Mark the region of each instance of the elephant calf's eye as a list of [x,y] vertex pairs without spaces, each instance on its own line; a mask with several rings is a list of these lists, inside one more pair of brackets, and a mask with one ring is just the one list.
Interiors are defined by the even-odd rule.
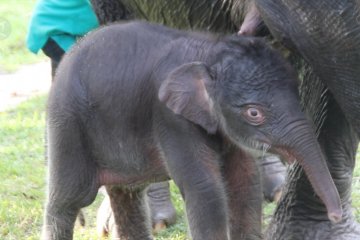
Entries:
[[245,119],[246,120],[252,125],[257,126],[263,124],[265,121],[265,116],[263,112],[259,107],[255,106],[247,106],[242,113]]

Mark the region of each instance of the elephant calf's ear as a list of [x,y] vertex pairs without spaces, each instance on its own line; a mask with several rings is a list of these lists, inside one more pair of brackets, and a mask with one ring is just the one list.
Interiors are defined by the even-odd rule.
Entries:
[[179,114],[196,124],[198,124],[210,133],[216,133],[218,123],[213,105],[212,99],[210,97],[206,88],[207,84],[211,83],[211,78],[207,68],[203,63],[195,62],[193,63],[185,64],[172,71],[167,78],[161,85],[159,91],[159,97],[160,101],[165,103],[168,108],[172,110],[175,114]]

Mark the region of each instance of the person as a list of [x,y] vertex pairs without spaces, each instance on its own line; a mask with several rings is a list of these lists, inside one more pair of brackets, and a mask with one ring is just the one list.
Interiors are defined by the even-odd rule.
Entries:
[[41,50],[51,59],[51,68],[52,78],[54,77],[56,69],[63,55],[75,44],[78,39],[99,26],[98,20],[92,8],[92,6],[89,0],[38,0],[33,11],[28,28],[26,43],[28,49],[32,52],[36,54]]

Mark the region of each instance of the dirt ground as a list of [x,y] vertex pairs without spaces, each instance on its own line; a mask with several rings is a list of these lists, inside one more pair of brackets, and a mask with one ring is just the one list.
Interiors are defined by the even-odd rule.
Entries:
[[19,70],[14,73],[8,74],[0,74],[0,112],[1,112],[14,107],[18,104],[36,95],[45,94],[49,90],[51,83],[51,77],[50,62],[45,61],[39,63],[28,65],[22,66]]

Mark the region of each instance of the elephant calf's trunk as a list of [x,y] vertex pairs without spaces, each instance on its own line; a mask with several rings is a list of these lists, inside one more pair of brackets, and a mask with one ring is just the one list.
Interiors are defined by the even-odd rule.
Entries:
[[341,201],[336,187],[327,167],[325,160],[322,155],[317,158],[321,163],[316,164],[318,165],[314,170],[310,167],[305,167],[306,163],[300,157],[298,160],[302,166],[314,190],[326,206],[327,210],[328,217],[331,222],[336,223],[340,222],[342,219],[342,212]]
[[293,139],[289,152],[294,156],[303,168],[315,192],[320,198],[326,206],[329,220],[334,223],[339,223],[342,219],[342,210],[340,197],[336,187],[328,169],[325,158],[317,141],[312,131],[300,137]]

